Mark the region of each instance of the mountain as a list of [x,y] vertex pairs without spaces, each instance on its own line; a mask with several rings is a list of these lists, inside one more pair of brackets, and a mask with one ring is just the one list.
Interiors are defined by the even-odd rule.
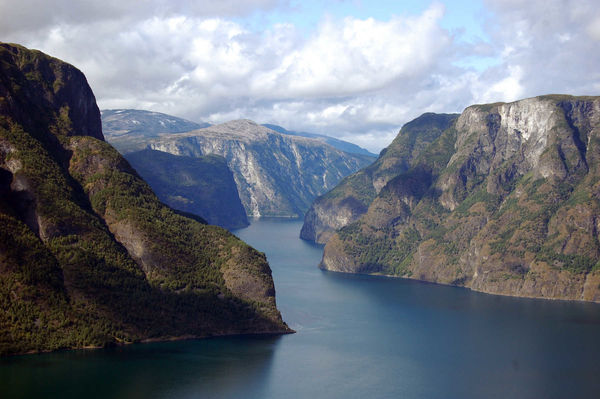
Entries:
[[176,155],[197,157],[214,154],[224,157],[233,173],[241,200],[248,216],[301,217],[314,199],[332,188],[344,177],[371,163],[373,158],[363,155],[346,153],[315,139],[281,134],[248,120],[238,120],[189,132],[172,135],[166,135],[148,140],[148,148]]
[[[154,112],[134,110],[103,110],[102,115],[103,125],[107,140],[121,152],[152,187],[162,201],[175,208],[200,215],[208,221],[226,228],[235,228],[247,225],[247,216],[238,212],[237,203],[240,197],[248,216],[301,217],[314,198],[332,188],[340,179],[373,161],[373,154],[352,144],[326,136],[288,131],[282,127],[271,125],[275,130],[262,126],[250,121],[234,121],[200,130],[209,124],[200,125],[176,117]],[[214,155],[224,156],[234,176],[237,189],[225,191],[215,186],[226,173],[219,169],[213,170],[207,165],[216,165]],[[193,159],[203,159],[204,167],[195,171],[192,164],[184,166]],[[194,198],[194,184],[202,188],[199,198]],[[145,151],[142,156],[133,154],[149,147],[159,151]],[[166,155],[160,157],[160,152],[171,154],[170,162],[166,162]],[[176,162],[178,166],[177,172],[168,166]],[[198,141],[195,137],[203,137],[201,145]],[[179,173],[171,178],[169,173]],[[205,154],[214,156],[204,159]]]
[[327,242],[321,265],[324,269],[347,272],[385,274],[465,287],[494,294],[600,302],[600,245],[597,232],[600,216],[600,97],[580,97],[549,95],[514,102],[470,106],[410,163],[410,167],[389,180],[370,203],[367,212],[356,221],[338,230]]
[[81,348],[148,340],[211,336],[229,334],[289,332],[276,307],[273,280],[265,256],[250,247],[225,230],[172,210],[160,202],[148,186],[117,151],[103,140],[99,110],[84,75],[74,67],[42,53],[16,45],[0,43],[0,218],[0,354],[28,353],[66,348]]
[[355,221],[362,215],[366,213],[369,205],[387,182],[401,172],[406,171],[425,148],[440,136],[442,132],[450,126],[459,115],[453,114],[439,114],[427,113],[404,125],[398,135],[388,147],[382,151],[379,158],[371,165],[345,178],[333,189],[315,200],[305,215],[304,222],[300,235],[302,239],[324,244],[336,230]]
[[245,211],[241,203],[235,182],[225,160],[214,155],[203,157],[181,157],[163,152],[147,150],[148,140],[164,135],[181,133],[210,126],[206,123],[197,123],[166,114],[142,110],[127,109],[101,110],[103,132],[108,142],[119,150],[141,176],[151,187],[161,201],[175,209],[201,216],[209,223],[229,229],[241,228],[249,224]]
[[124,155],[130,164],[151,187],[161,201],[175,209],[201,216],[210,224],[216,225],[229,229],[241,228],[249,225],[244,208],[239,197],[236,185],[231,171],[228,167],[225,158],[215,155],[209,155],[196,158],[184,156],[178,156],[163,152],[147,149],[141,151],[131,152]]
[[263,124],[263,126],[283,134],[304,137],[313,138],[330,145],[335,148],[349,153],[365,155],[375,158],[378,156],[355,144],[334,138],[330,136],[304,132],[291,131],[277,125],[269,124]]
[[142,138],[155,137],[167,133],[169,134],[185,132],[210,126],[208,123],[198,123],[170,115],[152,111],[129,109],[110,109],[101,111],[102,126],[103,132],[107,140],[122,153],[145,149]]

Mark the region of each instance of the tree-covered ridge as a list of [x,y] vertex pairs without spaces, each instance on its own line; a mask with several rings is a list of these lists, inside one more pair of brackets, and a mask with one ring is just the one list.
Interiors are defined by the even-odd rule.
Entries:
[[324,244],[330,238],[334,231],[356,220],[367,211],[368,207],[388,181],[410,168],[413,162],[429,144],[439,137],[442,132],[449,127],[458,116],[454,114],[441,114],[425,113],[416,119],[404,125],[397,136],[389,146],[382,151],[378,159],[372,164],[345,178],[333,189],[315,200],[306,214],[304,224],[301,233],[301,238]]
[[[265,257],[226,231],[173,211],[159,201],[149,187],[117,152],[102,140],[99,111],[83,74],[71,66],[41,53],[17,46],[0,43],[0,244],[0,354],[20,353],[104,345],[144,340],[246,333],[277,333],[289,331],[276,308],[273,283]],[[249,278],[251,289],[239,286],[235,277]]]
[[327,244],[322,266],[329,269],[365,273],[381,273],[464,286],[487,292],[514,295],[600,301],[600,246],[597,235],[597,222],[600,216],[600,140],[600,99],[595,97],[544,96],[508,104],[477,105],[469,108],[417,158],[412,167],[388,182],[373,201],[362,218],[338,231]]

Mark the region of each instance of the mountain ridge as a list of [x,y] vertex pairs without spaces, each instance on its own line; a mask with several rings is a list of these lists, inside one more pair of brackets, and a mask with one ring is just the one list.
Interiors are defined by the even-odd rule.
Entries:
[[405,124],[391,144],[383,150],[377,160],[367,167],[358,171],[342,180],[337,186],[314,201],[305,216],[300,238],[322,244],[326,243],[334,231],[355,221],[367,211],[369,205],[387,182],[400,172],[408,169],[413,159],[416,159],[423,149],[437,138],[459,114],[440,114],[426,113],[415,119]]
[[600,97],[557,95],[547,95],[512,102],[469,106],[458,118],[421,152],[408,169],[401,170],[385,184],[358,219],[337,230],[327,242],[321,264],[323,269],[355,273],[383,274],[466,287],[487,293],[541,298],[600,301],[600,249],[596,233],[600,210]]
[[331,136],[320,134],[305,132],[292,131],[284,128],[278,125],[270,124],[263,124],[261,125],[283,134],[313,138],[317,139],[343,151],[350,153],[354,153],[369,156],[376,159],[377,155],[353,143],[338,139]]
[[345,176],[370,163],[372,158],[363,155],[346,153],[315,139],[281,134],[247,119],[243,119],[171,136],[163,136],[149,140],[148,145],[151,149],[178,155],[196,157],[213,154],[225,157],[234,175],[240,197],[248,216],[253,217],[267,216],[280,217],[301,217],[313,199],[330,188]]
[[44,53],[0,42],[0,202],[0,355],[28,353],[60,349],[94,347],[143,341],[253,333],[291,333],[276,307],[274,285],[266,257],[221,228],[200,223],[199,218],[189,218],[165,206],[119,153],[104,141],[99,112],[93,93],[84,75],[74,67]]

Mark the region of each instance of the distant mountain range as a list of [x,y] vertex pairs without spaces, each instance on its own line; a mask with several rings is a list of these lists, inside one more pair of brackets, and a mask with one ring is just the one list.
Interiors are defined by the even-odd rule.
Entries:
[[154,137],[161,133],[179,133],[211,126],[207,123],[197,123],[181,118],[157,112],[143,110],[127,109],[109,109],[101,111],[102,125],[105,136],[120,137],[130,135],[139,135],[147,137]]
[[168,133],[180,133],[211,126],[207,123],[197,123],[181,118],[157,112],[143,110],[129,109],[110,109],[101,111],[102,126],[104,137],[122,153],[130,152],[145,149],[144,138],[157,137],[161,134]]
[[286,129],[280,126],[271,124],[263,124],[265,127],[283,134],[312,138],[316,139],[332,146],[345,152],[364,155],[376,158],[377,154],[372,153],[365,149],[355,144],[346,141],[340,140],[330,136],[312,133],[292,131]]
[[248,120],[239,120],[184,133],[162,136],[147,141],[148,148],[177,155],[196,157],[212,154],[224,157],[233,173],[240,198],[248,216],[255,217],[265,216],[278,217],[302,217],[314,199],[332,188],[344,177],[371,163],[374,159],[369,156],[344,152],[316,139],[282,134]]
[[[109,141],[127,158],[144,178],[149,181],[162,201],[178,209],[196,212],[210,222],[229,228],[247,223],[245,216],[241,217],[235,210],[238,195],[248,216],[301,217],[315,198],[331,188],[344,177],[371,163],[375,158],[371,153],[353,144],[322,135],[292,132],[275,125],[262,126],[248,120],[233,121],[219,125],[196,128],[201,125],[172,116],[153,112],[136,110],[107,110],[102,112],[104,133]],[[214,180],[210,170],[204,168],[202,173],[195,173],[193,179],[184,182],[183,175],[169,179],[168,163],[162,163],[161,179],[154,178],[161,168],[151,163],[165,161],[163,156],[159,161],[157,151],[183,157],[201,159],[207,155],[223,157],[232,172],[238,191],[219,192],[219,198],[210,199],[205,196],[203,201],[189,197],[194,191],[189,181],[196,180],[199,189],[206,190]],[[189,204],[213,203],[215,208],[207,207],[193,211]],[[140,156],[138,152],[146,149],[156,150]],[[188,128],[194,128],[188,132],[181,131]],[[183,160],[179,160],[178,165],[183,166]],[[206,182],[202,182],[202,176],[206,176]],[[189,166],[187,175],[192,172]],[[167,194],[176,191],[180,194]]]
[[[143,149],[139,146],[144,142],[138,139],[145,137],[156,137],[168,133],[181,133],[212,126],[205,122],[198,123],[174,116],[157,112],[132,109],[108,109],[101,111],[103,134],[122,152],[128,152]],[[282,134],[313,138],[346,152],[370,156],[376,159],[377,155],[367,150],[349,142],[325,135],[303,132],[291,131],[275,124],[262,124],[266,127]]]

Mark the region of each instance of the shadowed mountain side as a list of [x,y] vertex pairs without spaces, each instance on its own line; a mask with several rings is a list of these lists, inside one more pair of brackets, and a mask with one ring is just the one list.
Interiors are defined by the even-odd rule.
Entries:
[[278,333],[289,332],[275,305],[275,291],[270,269],[265,257],[223,229],[181,215],[161,203],[147,185],[116,150],[103,141],[99,111],[84,75],[74,67],[42,53],[16,45],[0,43],[0,355],[68,348],[81,348],[154,339],[167,339],[248,333]]
[[233,176],[224,158],[216,155],[209,155],[197,158],[178,156],[148,149],[125,154],[125,158],[151,187],[161,201],[175,209],[201,216],[209,223],[229,229],[243,228],[249,224],[242,204],[239,197]]
[[440,114],[426,113],[403,126],[398,135],[390,145],[382,151],[379,158],[371,165],[345,178],[333,189],[315,200],[306,214],[300,236],[303,239],[323,244],[327,241],[336,230],[355,221],[367,211],[369,205],[387,182],[410,167],[412,163],[426,147],[440,136],[459,115],[453,114]]

